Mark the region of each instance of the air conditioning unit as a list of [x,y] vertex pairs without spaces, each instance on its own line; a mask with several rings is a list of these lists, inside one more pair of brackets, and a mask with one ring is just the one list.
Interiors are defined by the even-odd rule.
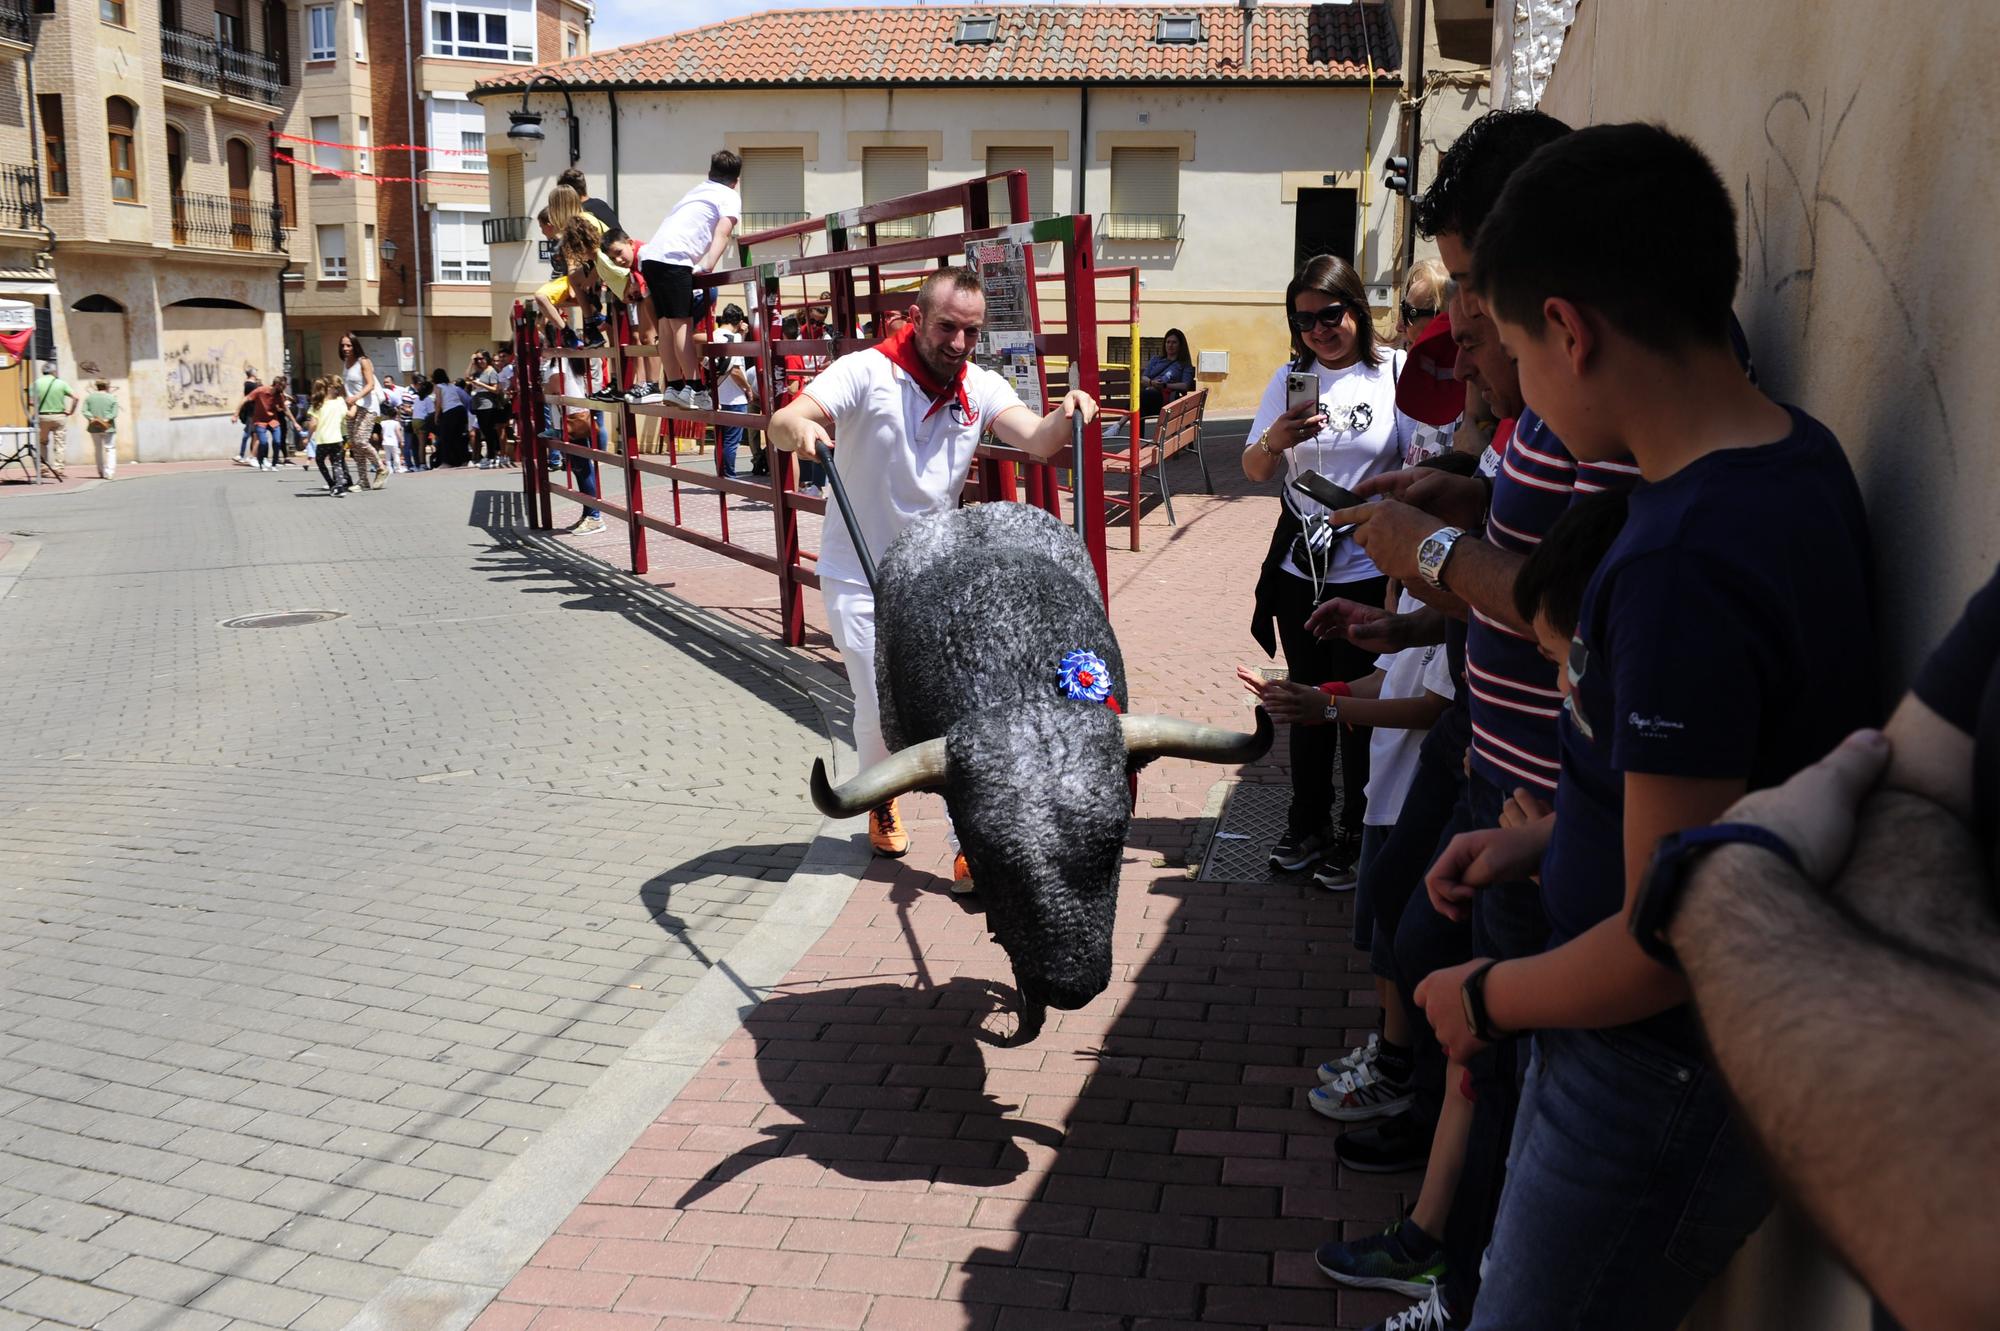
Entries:
[[1439,53],[1443,58],[1480,65],[1490,65],[1494,17],[1493,0],[1432,0],[1435,38]]

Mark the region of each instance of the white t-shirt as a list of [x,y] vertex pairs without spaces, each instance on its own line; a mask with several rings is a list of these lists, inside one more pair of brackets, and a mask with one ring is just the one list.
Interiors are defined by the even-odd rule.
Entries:
[[[732,368],[743,368],[748,379],[747,360],[741,357],[730,357],[722,363],[717,388],[717,403],[722,407],[748,406],[748,394],[727,373]],[[715,335],[717,341],[734,342],[743,340],[741,335],[726,327],[718,326]]]
[[[360,394],[367,380],[363,367],[364,357],[358,357],[355,361],[343,368],[343,383],[345,392],[350,396]],[[362,396],[350,406],[350,411],[379,412],[382,391],[378,378],[375,388]]]
[[704,180],[677,203],[651,239],[639,252],[639,260],[692,267],[704,258],[723,217],[741,222],[741,193],[732,186]]
[[[919,517],[953,508],[965,484],[981,436],[1003,412],[1024,405],[1004,377],[971,363],[965,368],[964,389],[971,413],[962,412],[955,396],[926,419],[932,401],[911,376],[878,350],[868,349],[837,358],[802,390],[831,416],[837,445],[836,464],[872,557],[879,561],[891,542]],[[865,578],[843,520],[830,510],[824,528],[818,570],[822,577],[864,584]]]
[[[1335,371],[1314,363],[1328,423],[1318,436],[1284,452],[1285,469],[1281,477],[1283,500],[1295,515],[1314,516],[1327,510],[1291,487],[1290,482],[1308,469],[1349,490],[1365,479],[1400,466],[1409,420],[1395,409],[1395,379],[1405,353],[1394,350],[1378,366],[1360,363]],[[1333,584],[1359,581],[1379,576],[1375,566],[1355,541],[1335,541],[1326,581]],[[1275,373],[1263,394],[1246,438],[1255,442],[1285,410],[1288,363]],[[1296,577],[1309,576],[1288,558],[1282,568]]]
[[[1377,727],[1371,731],[1364,825],[1389,826],[1397,821],[1418,764],[1419,753],[1426,731]],[[1414,698],[1430,692],[1449,699],[1455,696],[1444,644],[1430,644],[1379,657],[1376,664],[1385,672],[1378,696],[1383,699]],[[1408,614],[1421,607],[1423,603],[1404,591],[1398,611]]]

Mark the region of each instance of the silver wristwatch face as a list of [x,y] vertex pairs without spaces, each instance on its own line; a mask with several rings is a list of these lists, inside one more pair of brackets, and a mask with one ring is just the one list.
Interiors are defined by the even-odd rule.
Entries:
[[1426,537],[1420,546],[1418,556],[1418,570],[1425,580],[1435,587],[1441,586],[1440,579],[1441,570],[1453,547],[1456,540],[1463,533],[1457,529],[1447,528]]

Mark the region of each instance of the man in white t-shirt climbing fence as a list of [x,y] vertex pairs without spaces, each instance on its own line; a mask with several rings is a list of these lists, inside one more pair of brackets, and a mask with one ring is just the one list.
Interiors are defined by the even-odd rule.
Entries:
[[694,346],[692,326],[697,306],[692,281],[694,274],[710,272],[728,247],[742,214],[739,187],[742,164],[739,154],[724,148],[712,155],[707,179],[683,196],[638,255],[641,272],[659,328],[665,384],[636,384],[627,397],[632,402],[668,401],[692,409],[713,410],[713,400],[700,386],[701,367]]
[[[812,457],[819,444],[839,441],[838,464],[854,522],[874,558],[918,518],[955,507],[984,432],[1039,459],[1051,458],[1069,444],[1072,418],[1093,419],[1098,405],[1089,395],[1074,390],[1040,419],[1025,407],[1004,378],[970,361],[985,319],[985,298],[976,273],[957,266],[932,273],[919,290],[914,320],[875,346],[836,359],[773,417],[768,432],[774,446]],[[863,768],[886,759],[876,686],[874,598],[844,521],[828,516],[817,566],[830,630],[843,658],[855,699],[854,743]],[[893,799],[870,813],[870,841],[878,854],[904,855],[909,840]],[[971,890],[965,857],[958,855],[954,867],[954,890]]]

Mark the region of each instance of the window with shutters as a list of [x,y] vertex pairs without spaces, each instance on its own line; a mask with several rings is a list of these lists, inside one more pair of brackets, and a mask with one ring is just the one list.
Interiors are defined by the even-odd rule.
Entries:
[[741,191],[743,214],[741,230],[747,233],[787,225],[807,218],[804,203],[804,149],[794,148],[748,148],[742,151]]
[[372,225],[363,225],[363,255],[364,281],[379,281],[377,235],[376,228]]
[[308,47],[307,60],[312,61],[333,61],[337,58],[335,31],[335,6],[330,4],[311,5],[306,10],[308,34]]
[[266,0],[263,22],[266,50],[276,67],[277,82],[282,86],[290,86],[292,69],[289,57],[289,38],[287,9],[282,0]]
[[440,208],[432,213],[431,239],[435,265],[435,282],[456,284],[483,283],[490,281],[490,253],[483,234],[483,212]]
[[273,162],[275,194],[280,211],[280,225],[289,230],[297,227],[296,183],[295,168],[291,162]]
[[[863,203],[874,203],[924,191],[928,182],[928,149],[920,147],[863,147]],[[877,238],[906,238],[929,235],[930,217],[919,216],[882,223],[876,227]]]
[[61,94],[41,93],[36,97],[41,126],[46,194],[51,197],[66,197],[69,193],[66,137]]
[[219,45],[232,50],[247,50],[247,34],[244,21],[242,0],[215,0],[214,19],[214,34]]
[[526,212],[525,171],[524,159],[518,152],[503,157],[503,216],[512,217],[524,216]]
[[372,132],[370,117],[362,116],[357,118],[357,124],[354,153],[355,169],[360,172],[368,172],[372,169],[370,153]]
[[486,150],[486,123],[483,110],[477,103],[433,94],[429,100],[430,144],[437,148],[451,150],[437,154],[433,169],[469,173],[487,173],[489,166]]
[[355,3],[352,9],[352,41],[355,61],[365,63],[368,57],[365,4]]
[[1029,215],[1018,219],[1011,215],[1004,181],[995,181],[990,184],[989,218],[995,226],[1053,216],[1053,149],[1048,147],[1010,148],[989,146],[986,156],[986,172],[990,174],[1019,169],[1027,174]]
[[137,171],[136,136],[136,107],[126,99],[114,97],[107,100],[106,106],[112,199],[122,202],[137,202],[139,197]]
[[342,149],[337,144],[341,137],[339,120],[337,116],[312,116],[309,122],[309,137],[315,141],[312,151],[312,164],[316,167],[338,171],[343,165],[341,157]]
[[1103,237],[1114,240],[1179,240],[1183,221],[1178,202],[1179,149],[1174,147],[1113,147],[1111,155],[1111,207],[1104,219]]
[[345,280],[348,275],[344,227],[339,224],[323,224],[315,228],[322,280]]

